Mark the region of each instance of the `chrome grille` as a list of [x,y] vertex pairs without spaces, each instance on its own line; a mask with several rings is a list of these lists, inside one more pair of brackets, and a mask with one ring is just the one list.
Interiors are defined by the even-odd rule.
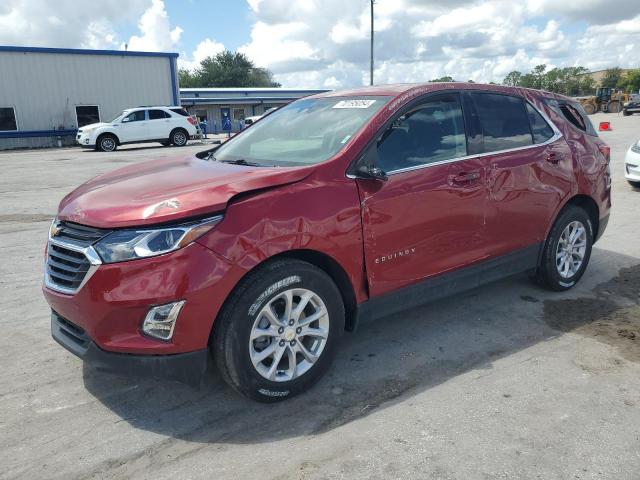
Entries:
[[45,285],[54,290],[69,294],[77,292],[88,279],[90,275],[100,262],[99,258],[92,246],[97,241],[107,235],[111,231],[67,222],[59,222],[54,225],[57,229],[55,236],[49,238],[45,271]]

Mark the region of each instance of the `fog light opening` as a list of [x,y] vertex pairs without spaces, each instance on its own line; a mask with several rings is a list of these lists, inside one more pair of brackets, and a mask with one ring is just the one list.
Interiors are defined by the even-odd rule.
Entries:
[[144,334],[157,339],[164,340],[170,340],[173,335],[177,319],[182,307],[185,303],[185,300],[154,307],[149,310],[144,320],[142,327]]

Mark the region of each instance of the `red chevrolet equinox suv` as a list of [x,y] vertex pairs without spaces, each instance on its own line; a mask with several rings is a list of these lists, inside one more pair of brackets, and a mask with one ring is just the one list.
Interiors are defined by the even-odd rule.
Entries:
[[360,320],[389,314],[520,272],[526,272],[547,288],[558,291],[571,288],[585,273],[593,245],[606,229],[610,208],[609,147],[600,140],[578,102],[549,92],[499,86],[456,83],[436,83],[420,85],[389,85],[326,93],[300,99],[266,116],[220,146],[192,157],[158,160],[132,165],[90,180],[63,199],[48,236],[43,292],[52,310],[51,325],[53,338],[72,353],[104,370],[165,378],[199,384],[211,358],[225,379],[238,392],[261,401],[278,401],[307,389],[329,368],[344,330],[353,331]]

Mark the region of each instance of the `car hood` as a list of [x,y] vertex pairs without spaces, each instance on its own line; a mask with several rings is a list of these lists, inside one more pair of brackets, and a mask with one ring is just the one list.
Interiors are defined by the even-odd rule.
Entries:
[[111,125],[111,124],[103,122],[98,122],[100,123],[88,124],[90,125],[85,125],[79,128],[80,131],[85,130],[94,129],[99,127]]
[[175,221],[191,217],[216,213],[224,210],[229,200],[237,194],[288,184],[302,180],[310,173],[311,168],[249,167],[191,158],[160,160],[141,163],[98,176],[84,184],[66,196],[60,203],[58,219],[100,228],[112,228],[138,226]]

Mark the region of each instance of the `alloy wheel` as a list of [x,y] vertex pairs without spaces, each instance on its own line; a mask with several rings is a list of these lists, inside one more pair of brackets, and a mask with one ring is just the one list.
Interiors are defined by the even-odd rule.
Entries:
[[556,251],[556,267],[558,272],[561,277],[567,279],[573,277],[579,270],[582,265],[585,256],[587,244],[587,232],[585,226],[579,221],[572,221],[564,229],[559,239]]
[[319,359],[326,345],[330,326],[328,310],[320,297],[312,291],[304,288],[288,289],[273,298],[261,309],[252,326],[249,342],[249,351],[252,364],[261,376],[271,381],[278,382],[290,381],[299,377],[308,371]]

